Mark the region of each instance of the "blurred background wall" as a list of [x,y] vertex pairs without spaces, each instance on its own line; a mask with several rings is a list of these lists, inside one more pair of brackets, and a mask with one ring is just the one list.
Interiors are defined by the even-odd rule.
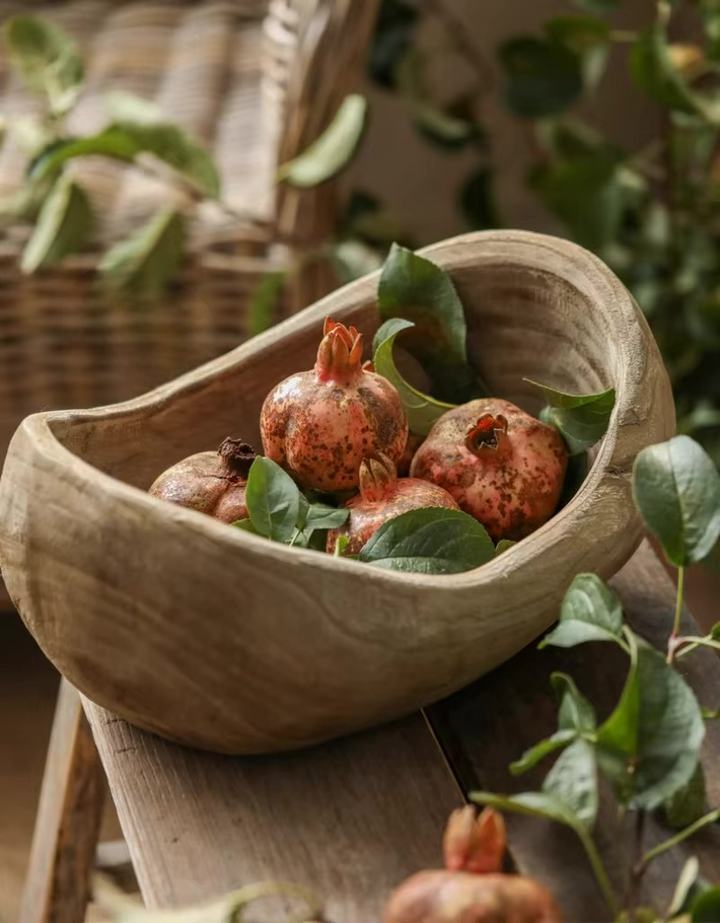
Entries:
[[[372,192],[391,206],[419,243],[428,243],[466,230],[455,205],[459,184],[475,163],[471,153],[447,154],[421,138],[409,119],[406,105],[397,95],[368,86],[372,115],[371,128],[349,178],[352,184]],[[542,21],[555,14],[582,12],[568,0],[444,0],[466,28],[466,34],[494,71],[497,85],[489,93],[483,110],[491,140],[493,161],[501,167],[498,177],[498,200],[506,226],[557,230],[524,186],[524,177],[532,142],[530,128],[511,115],[503,104],[497,82],[496,49],[505,39],[523,34],[538,34]],[[651,132],[660,112],[634,86],[627,72],[624,48],[615,49],[597,95],[584,111],[612,138],[639,147]],[[654,6],[653,0],[626,0],[611,20],[617,29],[633,29],[650,23]]]

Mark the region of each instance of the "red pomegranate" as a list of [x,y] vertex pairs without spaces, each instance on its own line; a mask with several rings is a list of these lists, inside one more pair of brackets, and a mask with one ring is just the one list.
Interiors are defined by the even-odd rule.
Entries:
[[446,870],[427,870],[412,876],[393,892],[385,910],[384,923],[561,923],[562,915],[550,894],[536,882],[523,876],[500,874],[505,847],[505,828],[502,816],[488,807],[476,818],[473,806],[467,806],[452,813],[443,840]]
[[384,378],[362,367],[363,336],[353,327],[348,328],[327,318],[314,370],[291,375],[272,390],[264,402],[260,423],[264,453],[285,469],[302,488],[346,495],[358,487],[360,465],[364,457],[382,453],[397,463],[405,449],[408,427],[401,400],[394,386]]
[[427,870],[418,873],[407,880],[392,894],[384,912],[383,923],[561,923],[562,915],[550,894],[538,883],[524,876],[494,873],[485,875],[441,870]]
[[327,552],[333,553],[339,535],[347,536],[348,542],[344,554],[357,554],[369,539],[384,522],[410,510],[431,507],[438,507],[458,509],[458,505],[445,490],[424,480],[406,478],[398,479],[395,466],[390,458],[380,452],[376,458],[365,459],[361,464],[359,475],[360,493],[345,504],[350,511],[350,516],[344,526],[328,533]]
[[558,431],[536,419],[509,402],[498,399],[479,399],[449,411],[438,420],[413,459],[410,476],[428,480],[447,490],[463,510],[481,522],[496,542],[502,539],[519,540],[538,528],[553,515],[560,497],[568,460],[566,447]]
[[502,814],[487,806],[478,816],[474,806],[469,804],[452,812],[445,829],[443,841],[443,852],[446,868],[451,871],[465,871],[480,874],[498,871],[502,868],[503,859],[506,847],[506,829]]
[[226,438],[217,452],[201,452],[184,459],[161,474],[148,490],[151,495],[190,509],[205,513],[227,523],[231,523],[248,516],[245,498],[245,487],[250,468],[256,456],[252,448],[241,440]]

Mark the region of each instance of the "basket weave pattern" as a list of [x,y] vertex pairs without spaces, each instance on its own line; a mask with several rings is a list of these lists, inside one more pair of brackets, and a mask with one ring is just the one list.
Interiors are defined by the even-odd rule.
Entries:
[[[0,19],[30,9],[59,23],[80,43],[86,59],[86,87],[67,127],[72,133],[89,134],[108,121],[104,100],[107,90],[127,90],[156,102],[167,116],[209,145],[221,172],[224,202],[243,215],[242,221],[203,206],[193,218],[189,258],[163,301],[148,308],[110,301],[98,282],[92,251],[36,276],[24,276],[19,267],[19,255],[27,230],[0,232],[0,459],[13,432],[24,415],[41,410],[112,403],[139,394],[240,344],[247,336],[247,308],[258,283],[269,270],[285,270],[295,258],[296,247],[324,237],[335,219],[333,183],[315,191],[275,190],[275,166],[306,146],[326,125],[355,78],[370,35],[376,7],[375,0],[235,0],[213,2],[74,0],[52,4],[0,1]],[[103,246],[135,227],[163,203],[187,204],[183,193],[131,169],[89,159],[72,165],[102,218]],[[315,269],[300,276],[284,298],[279,317],[312,302],[332,285],[328,273]],[[25,116],[36,104],[7,70],[7,61],[0,57],[0,112],[10,119]],[[0,152],[0,196],[12,192],[22,181],[27,155],[10,142]]]

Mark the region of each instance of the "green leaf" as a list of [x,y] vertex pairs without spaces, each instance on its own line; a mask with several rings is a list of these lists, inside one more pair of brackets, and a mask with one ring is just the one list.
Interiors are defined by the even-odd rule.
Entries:
[[349,542],[349,539],[347,535],[340,534],[337,538],[334,549],[333,554],[335,557],[339,557],[343,556],[346,548]]
[[93,217],[90,202],[84,190],[73,181],[65,176],[57,181],[41,209],[34,230],[23,251],[21,262],[21,267],[24,273],[33,273],[39,269],[59,262],[66,256],[81,249],[91,235]]
[[29,89],[46,97],[52,112],[58,116],[67,113],[74,104],[82,88],[83,74],[83,63],[76,45],[66,33],[42,18],[30,15],[15,15],[5,23],[5,35],[10,61]]
[[600,250],[617,238],[628,198],[628,194],[621,181],[620,165],[615,152],[603,147],[572,158],[561,158],[536,166],[531,173],[528,181],[531,188],[541,199],[546,206],[570,231],[574,240],[589,249]]
[[686,903],[699,874],[699,863],[697,858],[693,856],[687,859],[681,871],[667,912],[663,918],[669,920],[680,914],[686,907]]
[[160,107],[154,102],[130,92],[122,90],[112,90],[105,94],[104,98],[105,106],[113,122],[119,123],[141,125],[154,125],[161,124],[167,121]]
[[593,745],[582,739],[577,739],[563,751],[544,780],[542,788],[545,793],[557,799],[567,807],[586,830],[591,830],[597,816],[598,804],[597,769]]
[[663,812],[667,823],[672,829],[681,830],[693,823],[703,816],[707,809],[707,803],[705,779],[702,763],[698,762],[692,775],[686,785],[679,789],[668,799],[663,803]]
[[529,379],[524,379],[542,392],[549,404],[541,413],[540,419],[558,429],[568,445],[571,455],[579,454],[597,443],[605,434],[615,402],[615,389],[611,388],[605,391],[589,395],[571,395]]
[[502,223],[500,219],[495,197],[494,180],[494,172],[486,167],[481,167],[470,175],[463,185],[460,194],[460,205],[463,216],[467,225],[470,230],[482,230],[500,227]]
[[444,403],[424,394],[405,381],[395,366],[393,355],[393,345],[399,332],[415,325],[398,317],[385,322],[376,333],[373,344],[373,362],[376,373],[383,376],[394,385],[400,396],[407,417],[410,430],[419,435],[427,435],[435,422],[454,405]]
[[340,508],[336,508],[320,503],[315,503],[310,505],[308,510],[303,528],[314,530],[327,530],[339,528],[346,523],[350,513],[349,509]]
[[111,287],[122,293],[151,300],[161,295],[181,265],[184,253],[185,232],[183,215],[171,208],[161,210],[129,237],[112,247],[100,260],[98,270]]
[[500,795],[487,792],[471,792],[469,797],[472,802],[502,810],[545,818],[561,823],[575,830],[582,829],[582,825],[565,803],[550,793],[544,792],[533,792],[523,793],[511,796]]
[[658,652],[631,636],[631,665],[619,704],[599,730],[597,736],[597,751],[600,768],[612,784],[617,800],[635,810],[654,810],[689,782],[697,764],[705,729],[699,705],[685,681]]
[[125,162],[133,162],[142,154],[149,154],[166,164],[205,195],[214,198],[218,197],[220,189],[219,175],[209,154],[178,127],[170,124],[148,124],[114,123],[95,135],[83,138],[74,138],[50,145],[32,164],[30,176],[38,179],[57,169],[70,159],[87,156],[103,155]]
[[233,526],[244,531],[247,531],[253,534],[259,535],[260,534],[255,528],[249,518],[238,520],[232,523]]
[[442,400],[464,402],[485,393],[475,373],[467,363],[466,348],[466,325],[463,307],[450,276],[436,264],[395,243],[391,248],[383,268],[378,288],[378,303],[382,319],[403,318],[415,324],[415,329],[403,336],[403,345],[422,363],[434,382],[433,395]]
[[265,274],[253,290],[247,310],[247,328],[249,336],[256,336],[270,328],[276,323],[277,310],[281,300],[287,274],[283,271],[273,271]]
[[361,240],[343,240],[334,245],[332,252],[333,267],[340,282],[344,284],[355,280],[378,270],[382,266],[383,258],[379,250]]
[[700,894],[693,902],[691,906],[690,913],[692,923],[716,923],[720,918],[720,887],[714,887]]
[[574,681],[569,675],[559,672],[554,672],[551,676],[551,680],[555,693],[560,701],[558,720],[559,730],[573,730],[580,733],[594,733],[597,724],[595,711],[588,699],[581,694]]
[[582,733],[593,733],[596,727],[595,713],[591,704],[579,691],[572,678],[566,674],[555,672],[551,677],[553,688],[560,701],[558,720],[558,731],[523,754],[520,760],[510,765],[510,771],[517,775],[531,768],[547,755],[575,740]]
[[656,22],[642,32],[631,52],[630,61],[630,70],[636,84],[658,103],[671,110],[691,114],[708,115],[707,109],[701,98],[694,93],[683,76],[673,63],[666,33],[662,23]]
[[76,157],[100,155],[131,163],[139,152],[138,146],[133,138],[117,126],[110,126],[97,134],[83,138],[74,138],[54,140],[38,153],[29,166],[28,175],[32,180],[42,180],[48,175],[59,170],[66,162]]
[[392,89],[396,87],[398,67],[410,48],[419,14],[415,8],[402,0],[383,0],[380,6],[370,52],[367,61],[367,71],[372,80],[384,89]]
[[333,178],[347,166],[356,152],[364,132],[367,121],[367,100],[361,94],[351,94],[345,98],[329,126],[319,138],[297,157],[280,166],[278,170],[277,179],[297,187],[305,188],[317,186]]
[[578,574],[573,580],[562,601],[558,625],[540,642],[539,649],[547,646],[570,647],[590,641],[609,641],[622,642],[623,617],[621,603],[601,579],[592,573]]
[[709,555],[720,535],[720,475],[712,460],[696,441],[687,436],[677,436],[667,442],[645,448],[636,457],[633,472],[633,492],[636,505],[649,531],[659,539],[669,561],[679,568],[698,562]]
[[517,544],[517,541],[506,539],[501,539],[497,544],[495,550],[495,555],[496,557],[508,550]]
[[469,515],[458,510],[435,508],[426,508],[409,511],[387,521],[373,535],[360,552],[359,559],[363,562],[390,569],[430,574],[450,574],[463,572],[479,567],[494,557],[494,546],[484,527]]
[[499,50],[500,63],[504,73],[505,83],[504,93],[507,104],[519,117],[532,119],[545,118],[561,112],[577,100],[583,90],[583,81],[580,59],[569,49],[552,41],[528,36],[512,39],[502,44]]
[[452,112],[450,106],[442,106],[433,99],[428,86],[426,59],[418,49],[412,49],[404,57],[397,71],[397,86],[407,101],[412,119],[423,134],[429,139],[449,150],[461,150],[469,142],[478,140],[481,136],[481,132],[472,115],[472,104],[467,106],[468,112],[462,117]]
[[547,756],[577,739],[577,732],[569,729],[556,731],[551,737],[540,742],[525,752],[520,759],[510,764],[509,768],[512,774],[519,775],[531,769]]
[[563,15],[553,17],[545,22],[544,29],[547,36],[550,40],[566,47],[580,57],[586,90],[591,90],[597,85],[605,69],[610,45],[610,28],[605,21],[590,16],[576,15]]
[[300,492],[291,477],[276,463],[264,457],[257,457],[251,466],[246,488],[246,500],[249,516],[253,525],[259,534],[279,542],[287,542],[291,540],[296,531],[296,525],[300,512]]

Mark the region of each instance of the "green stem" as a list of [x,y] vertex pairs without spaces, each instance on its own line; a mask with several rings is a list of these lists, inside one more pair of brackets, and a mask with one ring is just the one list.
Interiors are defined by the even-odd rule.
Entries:
[[672,664],[675,658],[676,642],[679,634],[682,614],[684,587],[684,576],[685,568],[681,565],[678,569],[678,577],[676,603],[672,633],[668,642],[667,663]]
[[716,650],[720,650],[720,642],[709,637],[684,636],[676,640],[686,646],[682,647],[675,656],[679,658],[696,649],[701,646],[708,647]]
[[708,825],[720,820],[720,809],[716,809],[702,817],[676,835],[661,843],[652,849],[645,853],[642,859],[642,865],[645,866],[656,858]]
[[576,831],[585,850],[597,881],[606,903],[611,912],[613,919],[617,918],[619,914],[619,906],[617,898],[611,885],[601,859],[593,841],[589,833],[582,828],[576,827]]

